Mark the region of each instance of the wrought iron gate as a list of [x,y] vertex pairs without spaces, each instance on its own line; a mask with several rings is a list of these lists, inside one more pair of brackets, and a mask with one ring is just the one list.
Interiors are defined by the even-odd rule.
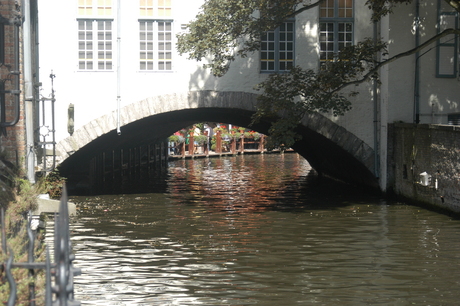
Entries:
[[[3,267],[10,289],[10,294],[6,305],[10,306],[15,305],[17,297],[16,283],[12,275],[12,269],[16,268],[29,269],[29,276],[33,277],[36,269],[44,269],[46,277],[45,294],[45,305],[49,306],[53,305],[68,306],[80,305],[80,302],[74,300],[74,290],[73,277],[81,273],[80,269],[74,268],[72,263],[75,258],[71,246],[69,226],[69,216],[67,202],[67,193],[64,187],[62,198],[60,202],[59,213],[55,215],[54,242],[54,263],[50,262],[49,248],[46,247],[46,262],[34,262],[34,248],[36,232],[31,227],[36,220],[29,218],[27,230],[29,240],[28,251],[28,262],[20,263],[13,262],[14,254],[7,244],[4,215],[3,209],[1,213],[2,237],[1,247],[8,257],[7,261],[3,263]],[[30,305],[35,305],[35,289],[33,285],[29,285],[29,297]]]

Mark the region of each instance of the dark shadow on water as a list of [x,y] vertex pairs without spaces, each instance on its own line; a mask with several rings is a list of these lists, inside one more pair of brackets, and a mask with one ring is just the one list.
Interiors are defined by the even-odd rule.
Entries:
[[379,193],[369,189],[352,185],[324,176],[319,176],[313,171],[306,176],[286,183],[283,189],[280,193],[280,199],[274,204],[272,209],[278,211],[286,211],[297,212],[305,210],[325,210],[359,204],[365,204],[370,202],[379,203],[382,199]]

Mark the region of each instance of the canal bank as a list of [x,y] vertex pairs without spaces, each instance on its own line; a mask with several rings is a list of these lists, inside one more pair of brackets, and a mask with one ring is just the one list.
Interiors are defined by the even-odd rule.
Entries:
[[396,123],[389,126],[389,136],[388,159],[389,179],[388,186],[390,186],[389,193],[413,203],[456,213],[460,213],[460,126]]

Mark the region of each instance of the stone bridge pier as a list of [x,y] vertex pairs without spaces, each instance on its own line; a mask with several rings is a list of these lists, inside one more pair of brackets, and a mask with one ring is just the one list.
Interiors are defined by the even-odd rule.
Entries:
[[[59,142],[56,147],[61,176],[68,177],[78,173],[88,172],[91,159],[102,152],[113,150],[126,149],[149,144],[162,142],[170,135],[182,128],[198,122],[221,122],[248,127],[251,121],[251,117],[256,110],[257,94],[245,92],[192,91],[148,98],[121,108],[119,122],[121,133],[117,133],[118,116],[116,110],[88,123],[79,129],[71,136]],[[302,135],[302,139],[294,145],[293,149],[306,159],[318,173],[329,175],[347,182],[371,187],[378,188],[378,180],[374,175],[374,150],[363,141],[342,127],[336,124],[322,115],[314,113],[304,117],[298,131]],[[250,128],[267,135],[271,122],[262,122]]]

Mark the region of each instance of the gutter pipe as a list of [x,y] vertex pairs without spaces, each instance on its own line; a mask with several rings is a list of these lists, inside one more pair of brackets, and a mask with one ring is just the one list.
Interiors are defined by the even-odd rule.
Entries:
[[[415,55],[414,90],[414,123],[419,125],[420,121],[420,61],[419,63],[420,52],[416,52]],[[420,44],[420,1],[418,0],[416,2],[416,9],[415,32],[415,47],[418,47]]]
[[32,50],[31,41],[32,43],[31,30],[32,27],[31,22],[32,21],[31,14],[31,7],[28,0],[23,0],[22,4],[24,20],[23,29],[24,76],[25,106],[25,117],[26,139],[26,171],[28,179],[31,183],[35,183],[35,173],[34,169],[36,157],[35,158],[34,143],[34,101],[35,103],[33,83],[32,62]]
[[20,60],[19,37],[20,33],[19,28],[22,24],[22,13],[20,18],[15,18],[14,20],[10,20],[10,24],[14,25],[14,41],[13,45],[14,53],[14,60],[13,69],[10,74],[14,75],[14,79],[13,84],[14,89],[12,90],[4,91],[4,93],[10,93],[14,95],[14,108],[15,112],[14,119],[9,122],[0,122],[0,126],[4,135],[6,136],[6,132],[3,128],[15,126],[19,122],[20,114],[20,92],[21,94],[20,85]]
[[[379,105],[378,92],[378,83],[375,79],[373,82],[373,89],[374,111],[374,150],[374,174],[377,179],[380,177],[380,156],[379,152],[380,148],[379,140],[379,113],[378,109]],[[375,20],[373,23],[373,36],[374,44],[378,43],[377,42],[378,30],[378,24]],[[375,60],[377,60],[377,54],[375,54]]]
[[121,72],[120,67],[121,67],[120,63],[121,37],[121,1],[119,0],[117,2],[117,135],[121,135],[120,119],[120,115],[121,93]]

